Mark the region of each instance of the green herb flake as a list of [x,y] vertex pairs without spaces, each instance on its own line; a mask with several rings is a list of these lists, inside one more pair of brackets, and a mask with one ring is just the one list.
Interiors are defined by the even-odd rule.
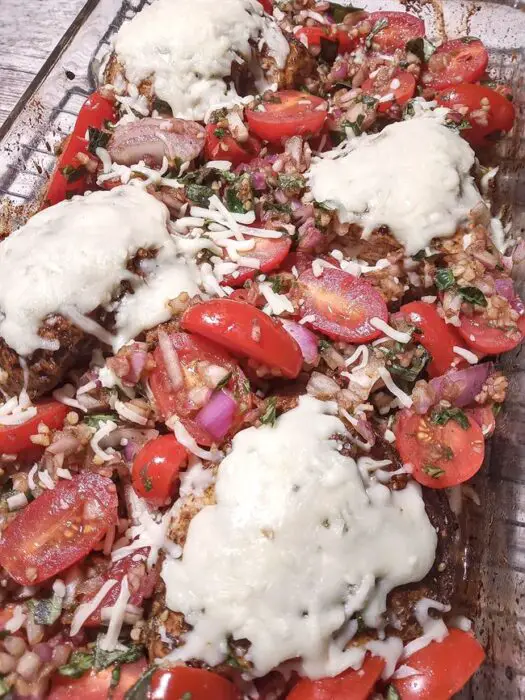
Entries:
[[89,137],[89,141],[88,150],[96,156],[96,148],[106,148],[111,137],[111,134],[103,131],[94,127],[89,127],[88,130]]
[[277,294],[281,293],[283,289],[283,284],[282,280],[279,276],[275,276],[268,279],[268,281],[270,284],[273,292]]
[[437,466],[432,464],[428,464],[423,466],[422,470],[433,479],[438,479],[445,474],[444,470]]
[[133,644],[123,650],[106,651],[101,648],[100,643],[103,635],[99,635],[93,657],[93,667],[97,672],[113,665],[120,665],[134,662],[143,657],[144,653],[143,645]]
[[141,676],[138,680],[126,693],[123,700],[148,700],[151,681],[152,676],[158,668],[158,665],[154,664]]
[[192,694],[191,692],[186,692],[181,696],[181,700],[192,700],[193,695]]
[[485,296],[481,290],[476,287],[470,286],[460,287],[459,292],[464,302],[466,302],[476,306],[487,307],[487,300]]
[[497,417],[501,411],[502,408],[502,404],[493,404],[492,407],[492,411],[494,416]]
[[275,397],[271,397],[266,403],[266,407],[264,412],[260,418],[261,423],[266,424],[273,426],[275,423],[277,415],[276,410],[276,401],[277,401]]
[[431,422],[436,425],[446,425],[449,420],[453,420],[459,424],[464,430],[468,430],[470,424],[467,416],[460,408],[454,407],[449,408],[439,409],[434,410],[431,416]]
[[305,178],[299,174],[292,174],[280,173],[278,176],[278,184],[280,188],[287,190],[300,190],[305,188],[306,184]]
[[113,669],[111,676],[111,680],[110,687],[114,688],[115,687],[119,685],[121,674],[121,668],[118,666]]
[[342,23],[347,14],[357,12],[362,12],[364,8],[356,7],[349,5],[344,5],[334,2],[330,2],[330,12],[336,24]]
[[247,378],[243,383],[243,391],[244,389],[245,393],[249,393],[251,391],[251,387],[250,382]]
[[415,382],[431,358],[429,353],[421,346],[419,346],[419,352],[415,353],[410,366],[404,367],[397,362],[393,362],[387,366],[391,373],[410,383]]
[[109,421],[115,421],[117,415],[110,413],[104,413],[99,414],[93,414],[85,417],[83,422],[90,427],[96,430],[100,428],[102,423]]
[[362,127],[365,117],[365,115],[361,113],[357,117],[355,121],[344,120],[341,125],[345,127],[351,128],[355,136],[360,136],[363,132]]
[[427,62],[436,50],[436,47],[424,37],[418,37],[407,41],[405,49],[419,58],[423,63]]
[[218,138],[220,139],[224,137],[226,134],[226,130],[223,128],[216,128],[214,131],[214,135]]
[[366,106],[373,107],[377,104],[379,100],[371,95],[363,94],[359,96],[358,101],[365,105]]
[[88,653],[76,651],[71,655],[69,663],[58,668],[58,671],[61,675],[72,678],[80,678],[82,675],[93,667],[94,655],[93,653]]
[[83,177],[86,173],[86,169],[84,165],[77,167],[71,165],[67,165],[60,169],[60,171],[68,183],[71,183],[76,181]]
[[11,690],[10,686],[8,686],[4,678],[0,678],[0,698],[5,697]]
[[172,110],[169,104],[165,101],[157,97],[155,97],[153,101],[152,107],[152,111],[156,110],[157,111],[162,114],[167,114],[172,115]]
[[147,492],[151,491],[153,487],[153,483],[152,482],[151,477],[148,476],[147,471],[147,466],[144,466],[140,471],[140,476],[144,487]]
[[449,268],[441,268],[437,270],[435,277],[435,284],[439,290],[444,291],[450,288],[455,284],[455,279],[452,270]]
[[215,192],[209,187],[203,185],[191,184],[186,187],[186,194],[188,198],[193,202],[201,206],[208,207],[210,198]]
[[325,339],[320,339],[318,342],[318,349],[320,353],[324,352],[328,350],[332,347],[332,343]]
[[233,372],[229,371],[224,377],[224,378],[219,381],[215,388],[217,389],[221,389],[225,387],[229,382],[232,377]]
[[395,686],[394,686],[390,684],[387,688],[386,691],[386,700],[401,700],[401,697]]
[[376,22],[366,39],[365,44],[366,48],[369,49],[372,47],[374,37],[381,31],[388,26],[388,19],[382,18]]
[[229,654],[226,660],[226,664],[232,667],[233,668],[239,669],[243,668],[236,657],[232,654]]
[[403,109],[403,119],[405,120],[411,118],[415,116],[415,109],[414,104],[412,100],[409,100],[405,105]]
[[42,625],[53,625],[60,617],[62,610],[63,599],[55,594],[51,598],[45,599],[30,599],[27,604],[34,623]]

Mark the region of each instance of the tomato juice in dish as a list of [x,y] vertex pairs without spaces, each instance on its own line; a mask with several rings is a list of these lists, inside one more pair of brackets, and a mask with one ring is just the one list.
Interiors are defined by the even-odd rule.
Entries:
[[514,259],[519,260],[485,194],[485,183],[495,175],[491,145],[513,129],[515,114],[509,87],[487,82],[488,54],[481,37],[459,36],[433,42],[422,19],[405,12],[371,12],[330,3],[241,0],[156,0],[119,29],[97,89],[86,101],[63,145],[37,214],[0,242],[0,504],[0,558],[4,587],[0,619],[0,697],[180,700],[303,700],[453,698],[485,660],[473,621],[459,615],[455,542],[458,496],[483,465],[487,442],[506,394],[507,378],[495,367],[496,356],[519,346],[525,332],[525,309],[511,278]]

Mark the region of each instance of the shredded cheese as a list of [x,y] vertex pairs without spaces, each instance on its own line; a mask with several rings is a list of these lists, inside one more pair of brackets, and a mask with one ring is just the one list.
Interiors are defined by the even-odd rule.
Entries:
[[380,376],[383,380],[388,390],[398,399],[402,406],[407,407],[411,407],[413,402],[410,396],[407,394],[396,385],[392,379],[391,375],[385,367],[380,367],[378,371]]
[[471,365],[478,364],[479,360],[478,356],[474,353],[466,349],[459,346],[453,346],[453,352],[466,360]]
[[93,599],[79,605],[76,609],[72,619],[70,631],[70,636],[76,636],[86,621],[96,610],[102,602],[108,593],[118,582],[116,579],[108,579],[102,586]]
[[372,317],[370,320],[370,324],[391,338],[403,344],[407,344],[411,339],[411,334],[404,332],[399,331],[393,328],[387,323],[381,319],[377,317]]
[[113,651],[117,645],[119,636],[123,625],[126,612],[126,606],[130,598],[130,594],[127,575],[125,575],[122,580],[119,594],[114,606],[111,609],[111,616],[107,632],[102,638],[100,642],[100,648],[106,651]]

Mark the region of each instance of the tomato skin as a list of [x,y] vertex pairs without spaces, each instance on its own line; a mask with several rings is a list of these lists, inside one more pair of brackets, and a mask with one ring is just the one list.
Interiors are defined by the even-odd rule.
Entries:
[[[397,449],[404,464],[410,463],[413,468],[412,477],[421,484],[430,488],[439,489],[458,485],[471,478],[481,467],[484,457],[484,439],[482,431],[477,422],[467,417],[469,424],[468,429],[463,428],[453,419],[448,420],[445,425],[433,424],[430,416],[421,416],[410,410],[404,410],[399,413],[395,429]],[[442,469],[443,473],[435,477],[425,471],[429,465]]]
[[222,284],[236,288],[242,286],[246,280],[254,278],[256,274],[271,272],[279,267],[286,257],[290,250],[292,241],[290,237],[284,235],[279,238],[274,239],[258,237],[253,237],[255,244],[254,248],[246,253],[249,257],[253,257],[260,260],[260,267],[256,269],[244,267],[237,268],[235,277],[231,274],[224,277]]
[[474,350],[489,355],[495,355],[512,350],[522,342],[524,330],[518,322],[518,328],[521,333],[521,338],[517,335],[513,338],[508,337],[503,330],[489,327],[480,314],[475,314],[472,318],[465,315],[460,315],[460,323],[459,332],[468,346]]
[[378,657],[366,655],[361,671],[349,669],[335,677],[317,680],[301,679],[288,696],[286,700],[365,700],[369,697],[385,666],[384,660]]
[[240,693],[232,683],[223,677],[211,671],[197,668],[179,666],[171,669],[162,669],[155,672],[152,677],[151,683],[150,700],[179,700],[186,692],[194,700],[241,700]]
[[408,321],[418,327],[423,333],[414,335],[415,339],[422,344],[432,357],[431,361],[427,366],[427,370],[431,378],[444,374],[449,369],[465,366],[466,361],[453,352],[453,346],[464,347],[462,339],[456,328],[444,321],[439,315],[435,306],[424,302],[415,301],[402,306],[400,311]]
[[34,585],[42,582],[68,568],[87,555],[100,540],[110,526],[114,525],[117,519],[118,498],[114,484],[111,480],[96,473],[86,471],[71,480],[60,480],[53,490],[47,490],[19,513],[3,532],[0,541],[0,564],[14,580],[23,585]]
[[327,104],[325,100],[315,96],[292,90],[277,91],[261,101],[265,111],[246,108],[245,114],[251,131],[260,138],[271,143],[280,144],[283,139],[296,135],[304,136],[316,134],[321,130],[327,115]]
[[388,24],[385,28],[379,31],[373,38],[373,45],[377,46],[382,52],[393,52],[397,49],[403,49],[408,41],[415,38],[425,36],[425,26],[422,20],[408,13],[402,12],[380,11],[371,13],[366,17],[366,21],[371,24],[372,28],[381,20],[387,20]]
[[86,138],[89,127],[100,129],[104,128],[107,121],[112,122],[116,120],[116,107],[115,102],[104,97],[97,90],[87,98],[80,111],[76,121],[73,133],[82,138]]
[[179,482],[179,473],[187,461],[187,453],[185,449],[177,440],[174,435],[163,435],[145,444],[134,459],[132,470],[132,482],[135,492],[149,503],[155,506],[162,506],[173,497]]
[[314,259],[312,255],[299,251],[293,251],[288,254],[281,265],[279,270],[292,273],[292,268],[296,268],[295,269],[299,275],[306,270],[311,268],[312,263]]
[[259,0],[260,3],[263,7],[264,11],[268,14],[272,15],[273,13],[273,4],[272,0]]
[[148,667],[144,658],[130,664],[126,664],[120,667],[121,672],[118,686],[109,693],[112,676],[113,667],[109,667],[97,673],[93,671],[86,673],[79,678],[75,679],[63,676],[57,673],[53,676],[52,683],[48,700],[107,700],[110,696],[112,700],[124,700],[126,693],[138,680]]
[[481,41],[477,40],[468,41],[468,43],[461,39],[456,39],[443,43],[429,59],[428,68],[423,74],[421,79],[424,86],[436,90],[442,90],[463,83],[472,83],[482,78],[488,63],[488,53]]
[[208,124],[206,127],[206,138],[204,151],[206,160],[225,160],[230,162],[236,167],[242,163],[248,163],[259,155],[261,148],[261,142],[255,137],[251,135],[245,143],[241,143],[235,140],[228,131],[222,136],[217,136],[218,128],[216,124]]
[[[461,130],[461,134],[472,146],[488,146],[492,144],[495,136],[509,132],[513,127],[515,119],[515,109],[512,103],[503,95],[499,92],[483,85],[475,85],[467,83],[463,83],[454,87],[437,93],[435,98],[440,105],[453,109],[457,105],[469,107],[466,116],[472,128]],[[489,110],[485,112],[487,121],[486,125],[480,123],[471,117],[471,113],[481,109],[481,100],[488,100]]]
[[451,627],[448,635],[440,642],[432,642],[426,647],[407,658],[404,663],[420,673],[413,676],[392,681],[402,700],[448,700],[461,690],[485,660],[485,653],[482,647],[472,634]]
[[370,324],[370,319],[375,316],[385,321],[389,318],[387,308],[382,296],[369,283],[337,268],[324,268],[322,276],[316,277],[311,269],[307,269],[300,274],[293,296],[299,301],[303,300],[299,313],[302,318],[314,317],[305,324],[332,338],[353,343],[365,343],[380,336],[381,332]]
[[[214,299],[209,301],[197,304],[187,309],[182,316],[181,322],[182,328],[200,335],[223,346],[235,354],[251,358],[265,365],[279,369],[286,378],[296,378],[302,367],[302,355],[298,345],[281,326],[274,321],[266,314],[248,303],[229,299]],[[254,328],[259,337],[254,339]]]
[[399,87],[392,90],[389,84],[379,89],[376,88],[374,80],[369,78],[361,86],[364,93],[374,96],[378,95],[383,96],[393,92],[394,98],[391,100],[379,102],[377,106],[377,111],[381,113],[387,112],[394,104],[403,105],[414,96],[416,89],[416,81],[413,75],[406,71],[399,71],[394,78],[398,80],[400,84]]
[[38,426],[41,422],[48,426],[50,430],[57,430],[63,427],[66,415],[73,409],[57,401],[46,401],[36,404],[37,412],[35,417],[19,425],[0,427],[0,453],[9,454],[17,454],[24,450],[35,447],[29,438],[38,432]]
[[308,48],[321,46],[321,38],[338,43],[338,53],[343,54],[351,51],[357,47],[359,40],[350,36],[347,32],[341,29],[334,31],[326,27],[314,26],[307,26],[294,29],[294,34],[296,38],[306,44]]

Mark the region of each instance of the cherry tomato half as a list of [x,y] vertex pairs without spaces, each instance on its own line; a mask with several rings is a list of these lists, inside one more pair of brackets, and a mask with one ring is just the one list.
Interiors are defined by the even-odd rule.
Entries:
[[114,667],[111,666],[98,672],[92,670],[78,678],[70,678],[57,673],[53,678],[48,700],[106,700],[111,697],[111,700],[124,700],[128,690],[132,688],[146,670],[147,666],[145,659],[141,659],[133,663],[120,666],[120,678],[117,686],[112,688],[111,684]]
[[404,315],[407,322],[417,327],[422,332],[414,334],[415,339],[422,344],[432,357],[431,362],[426,366],[430,377],[440,376],[453,367],[458,368],[463,366],[467,363],[454,352],[453,346],[465,348],[461,337],[454,326],[445,322],[439,315],[435,305],[417,301],[402,306],[400,312]]
[[247,141],[242,143],[235,140],[228,130],[222,128],[218,128],[216,124],[208,124],[206,128],[206,138],[204,151],[206,160],[225,160],[230,162],[235,166],[243,163],[247,163],[257,157],[261,149],[261,142],[255,137],[250,135]]
[[231,682],[219,675],[208,670],[180,666],[174,668],[156,671],[152,676],[150,700],[178,700],[187,697],[193,700],[240,700],[240,693]]
[[179,472],[187,463],[187,453],[185,449],[176,439],[174,435],[163,435],[145,444],[134,459],[132,470],[132,482],[135,492],[149,503],[159,507],[167,504],[174,495],[179,482]]
[[358,43],[358,38],[351,37],[348,33],[342,29],[337,29],[334,24],[329,27],[312,26],[304,27],[299,27],[294,30],[294,35],[304,44],[308,47],[321,47],[321,39],[338,43],[338,53],[343,54],[351,51],[357,47]]
[[116,522],[118,500],[115,486],[111,480],[96,473],[86,471],[71,480],[60,480],[53,490],[47,490],[19,513],[3,532],[0,541],[0,564],[14,580],[23,585],[36,585],[68,568],[88,554],[111,526]]
[[479,643],[472,634],[452,628],[442,642],[432,642],[427,646],[411,655],[404,663],[418,673],[402,679],[394,680],[393,684],[397,690],[402,700],[448,700],[463,688],[485,659],[485,652]]
[[279,369],[285,377],[294,378],[298,375],[302,367],[302,354],[298,345],[283,328],[266,314],[248,303],[229,299],[215,299],[199,303],[187,309],[181,318],[181,325],[185,329],[202,336],[223,346],[235,354],[250,358],[269,367]]
[[316,277],[311,269],[307,269],[300,274],[293,293],[299,304],[299,313],[302,318],[308,318],[307,325],[332,338],[352,343],[363,343],[368,342],[380,336],[382,332],[370,324],[370,320],[375,317],[387,322],[388,316],[387,307],[380,293],[372,286],[361,278],[357,278],[337,268],[324,268],[322,276]]
[[298,91],[287,90],[267,94],[258,106],[252,109],[246,109],[246,117],[251,131],[260,138],[271,143],[279,143],[284,139],[296,135],[306,136],[316,134],[321,130],[327,115],[327,102],[321,98]]
[[427,487],[440,489],[457,485],[471,478],[481,467],[484,457],[484,440],[482,431],[478,424],[463,413],[463,417],[468,423],[468,427],[463,427],[455,418],[449,418],[444,425],[436,423],[434,415],[421,416],[409,410],[404,410],[399,415],[395,430],[396,436],[396,445],[403,463],[412,465],[413,469],[412,475],[420,483]]
[[244,413],[251,408],[252,398],[245,375],[234,360],[223,348],[200,337],[184,333],[175,333],[168,336],[178,356],[184,378],[184,386],[177,389],[173,389],[160,348],[156,349],[153,354],[156,366],[149,376],[149,384],[153,394],[158,413],[165,420],[176,413],[186,428],[200,445],[209,446],[217,441],[194,420],[200,410],[210,398],[212,391],[206,376],[210,371],[219,369],[226,370],[229,376],[224,388],[237,399],[237,412],[232,423],[232,430],[241,423]]
[[422,84],[426,87],[436,90],[440,90],[463,83],[472,83],[480,79],[486,69],[488,62],[488,53],[480,40],[476,39],[465,38],[448,41],[441,45],[430,58],[428,62],[428,68],[424,72],[421,78]]
[[303,679],[296,685],[288,696],[287,700],[367,700],[372,692],[385,666],[384,660],[374,656],[367,656],[360,671],[349,669],[335,677],[316,680]]
[[378,112],[383,113],[387,111],[393,104],[404,105],[407,101],[413,97],[416,89],[416,81],[413,75],[406,71],[398,71],[393,79],[390,79],[386,84],[378,85],[376,80],[370,78],[365,81],[361,87],[364,93],[380,99],[388,95],[393,95],[392,99],[380,101],[377,106]]
[[461,324],[458,330],[470,348],[476,351],[490,355],[495,355],[512,350],[522,342],[525,325],[523,322],[518,322],[518,326],[510,329],[506,332],[502,329],[490,327],[487,320],[482,313],[469,317],[463,314],[460,317]]
[[[246,280],[254,278],[256,274],[271,272],[279,267],[290,251],[292,241],[290,237],[285,234],[280,237],[274,239],[258,237],[253,237],[254,244],[254,248],[245,253],[248,257],[254,258],[260,261],[260,267],[256,269],[241,266],[233,273],[225,276],[222,283],[235,288],[243,285]],[[246,236],[244,240],[250,240],[250,236]]]
[[512,129],[515,119],[515,110],[513,104],[503,95],[499,92],[482,85],[464,83],[436,94],[436,99],[438,103],[453,110],[459,107],[467,107],[468,111],[465,116],[470,124],[470,128],[462,129],[461,134],[472,146],[486,146]]
[[259,0],[260,4],[262,5],[265,12],[271,15],[273,14],[273,4],[272,0]]
[[56,401],[46,401],[36,405],[37,411],[36,416],[18,425],[0,427],[0,453],[9,454],[17,454],[22,451],[34,447],[30,437],[38,433],[38,427],[40,423],[47,425],[50,430],[62,429],[66,415],[72,410],[69,407]]
[[75,125],[73,133],[82,138],[87,138],[89,127],[100,129],[105,127],[107,122],[114,122],[117,118],[115,101],[103,97],[97,90],[87,98],[78,115]]
[[412,39],[425,36],[425,26],[422,20],[408,13],[402,12],[379,11],[371,13],[366,17],[364,21],[371,25],[372,30],[377,27],[379,22],[386,25],[374,35],[372,41],[373,46],[386,53],[393,52],[397,49],[403,49],[408,41]]

